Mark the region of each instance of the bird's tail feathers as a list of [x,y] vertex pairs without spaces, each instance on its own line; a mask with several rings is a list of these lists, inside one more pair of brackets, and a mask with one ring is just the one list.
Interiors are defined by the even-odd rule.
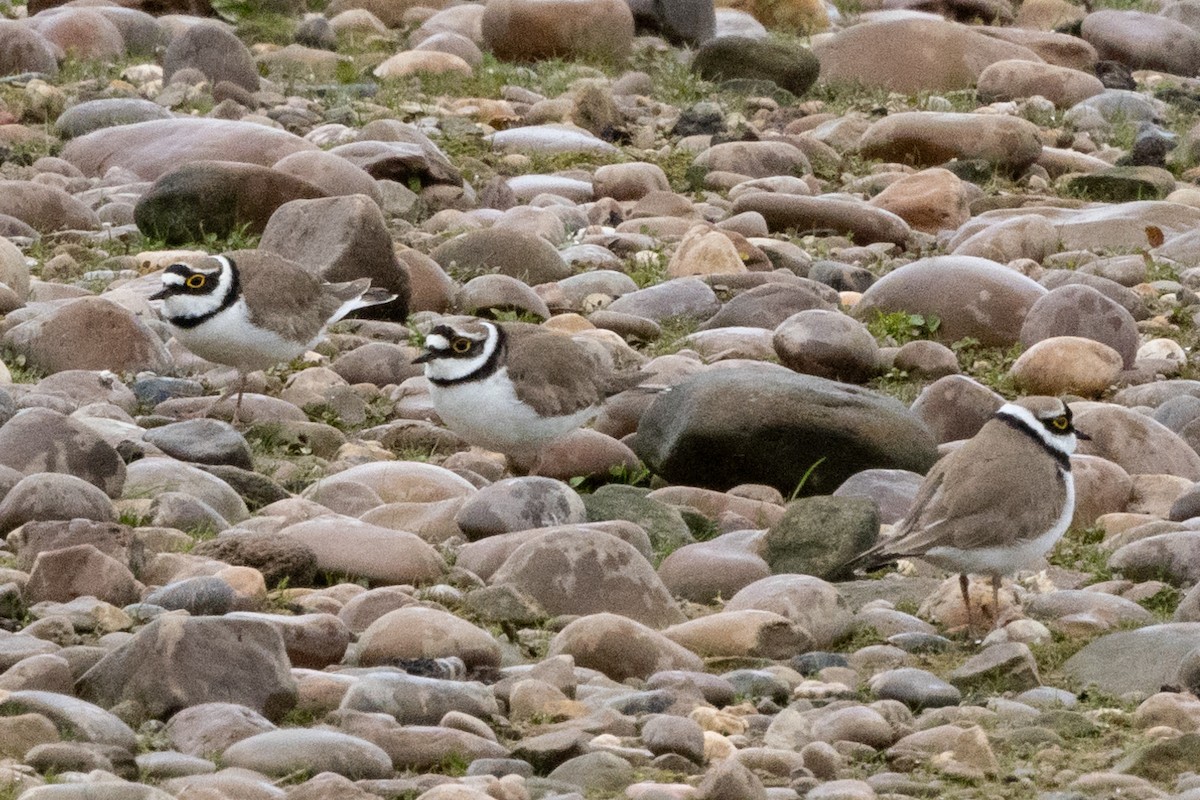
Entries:
[[371,287],[369,278],[362,278],[354,281],[338,284],[332,284],[331,287],[337,290],[336,294],[344,298],[342,305],[338,308],[329,321],[331,323],[338,321],[354,311],[364,308],[389,302],[396,299],[398,295],[380,287]]

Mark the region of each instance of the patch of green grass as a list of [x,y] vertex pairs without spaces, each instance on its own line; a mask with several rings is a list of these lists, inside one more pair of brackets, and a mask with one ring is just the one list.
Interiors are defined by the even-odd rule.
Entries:
[[4,351],[2,360],[8,368],[14,383],[29,384],[37,383],[46,376],[45,372],[29,364],[26,357],[22,354],[16,354],[11,351]]
[[838,645],[838,652],[852,653],[858,650],[871,645],[883,644],[885,640],[873,626],[860,626],[854,630],[850,636],[842,640]]
[[1150,0],[1095,0],[1092,4],[1092,10],[1096,11],[1109,9],[1116,10],[1130,10],[1156,13],[1160,6]]
[[58,73],[53,80],[54,86],[67,87],[94,81],[102,87],[120,76],[121,72],[130,66],[144,62],[143,58],[130,56],[117,59],[79,59],[71,56],[60,64]]
[[1139,605],[1151,612],[1159,621],[1166,622],[1171,621],[1178,606],[1183,597],[1183,593],[1177,587],[1166,585],[1152,596],[1139,601]]
[[647,288],[658,284],[666,280],[669,259],[665,253],[657,250],[653,251],[643,251],[627,259],[624,271],[640,288]]
[[124,525],[134,528],[148,526],[152,518],[147,515],[139,513],[127,508],[120,513],[118,517],[118,523]]
[[681,514],[693,537],[697,541],[709,541],[721,535],[722,531],[715,521],[695,509],[688,507],[680,507]]
[[127,242],[126,254],[142,251],[189,249],[201,250],[211,253],[220,253],[257,248],[262,235],[251,231],[249,223],[245,223],[227,234],[206,233],[201,239],[189,242],[171,243],[156,236],[144,234]]
[[504,310],[494,312],[492,318],[501,323],[510,322],[515,322],[532,324],[536,325],[542,323],[542,318],[539,316],[530,312],[521,310]]
[[1022,352],[1020,344],[1015,344],[1008,348],[998,347],[986,347],[973,338],[967,337],[952,344],[951,349],[956,353],[962,371],[1007,398],[1014,398],[1020,394],[1009,371]]
[[1112,579],[1112,572],[1108,565],[1109,553],[1100,546],[1105,534],[1104,529],[1096,526],[1083,529],[1070,529],[1059,541],[1048,559],[1051,565],[1092,575],[1093,583]]
[[239,19],[236,25],[236,34],[244,41],[250,43],[268,43],[282,45],[291,44],[294,40],[297,25],[295,18],[282,14],[266,12],[256,12]]
[[683,148],[670,148],[666,155],[654,154],[647,156],[645,160],[662,168],[673,191],[682,194],[697,195],[703,191],[706,168],[694,166],[695,154]]
[[880,344],[886,346],[900,346],[910,341],[929,338],[935,334],[940,327],[941,321],[936,315],[925,315],[899,311],[895,312],[880,312],[867,322],[868,329]]
[[786,499],[789,503],[797,498],[816,470],[827,459],[824,455],[812,463],[804,472],[794,489]]
[[278,457],[299,456],[307,456],[312,454],[311,448],[300,439],[286,434],[281,424],[269,423],[256,423],[247,430],[244,435],[251,447],[252,454],[262,456]]
[[283,716],[279,723],[279,727],[289,727],[308,728],[320,722],[323,716],[311,709],[294,707]]
[[461,777],[466,775],[470,760],[462,754],[458,753],[448,753],[441,761],[438,765],[430,770],[433,773],[445,775],[453,777]]
[[894,398],[908,405],[914,402],[926,385],[926,380],[894,367],[886,373],[873,379],[866,384],[868,388]]
[[1155,259],[1147,254],[1145,260],[1147,267],[1147,271],[1146,282],[1161,281],[1179,281],[1179,275],[1175,266],[1167,262]]
[[852,112],[868,113],[887,108],[891,97],[888,91],[884,89],[864,86],[854,83],[839,82],[835,83],[818,83],[808,90],[808,97],[825,103],[825,110],[838,116],[843,116]]
[[651,358],[675,353],[687,346],[685,340],[688,335],[695,332],[699,324],[696,319],[684,316],[665,319],[659,323],[661,333],[658,339],[645,345],[640,348],[641,352]]
[[567,481],[569,485],[579,493],[586,494],[593,492],[604,485],[617,484],[649,488],[652,474],[648,468],[642,466],[632,469],[623,464],[612,467],[606,476],[574,476]]
[[647,73],[651,78],[653,99],[682,108],[690,106],[698,102],[712,99],[717,92],[716,85],[694,74],[688,65],[683,63],[671,52],[660,52],[647,48],[638,52],[632,60],[630,67]]
[[1045,676],[1056,672],[1072,656],[1088,642],[1084,638],[1068,636],[1060,632],[1053,632],[1050,641],[1030,645],[1030,649],[1036,661],[1039,673],[1045,681]]

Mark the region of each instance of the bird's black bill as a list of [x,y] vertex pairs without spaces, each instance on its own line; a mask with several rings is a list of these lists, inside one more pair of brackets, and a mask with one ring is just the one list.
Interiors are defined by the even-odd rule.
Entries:
[[1093,437],[1077,429],[1074,432],[1077,439],[1084,441],[1090,441]]
[[411,363],[416,364],[421,364],[426,363],[432,359],[434,354],[431,352],[426,352],[414,359]]
[[168,293],[168,290],[165,286],[164,288],[152,295],[148,297],[148,300],[160,300],[165,299]]

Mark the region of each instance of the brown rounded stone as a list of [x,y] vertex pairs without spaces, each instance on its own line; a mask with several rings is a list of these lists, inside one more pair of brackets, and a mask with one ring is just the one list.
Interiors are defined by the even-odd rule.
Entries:
[[1130,312],[1095,289],[1085,285],[1066,285],[1053,290],[1036,302],[1029,310],[1021,329],[1020,343],[1027,348],[1042,340],[1055,336],[1076,336],[1094,340],[1110,346],[1121,355],[1124,368],[1131,368],[1136,358],[1140,340],[1136,322]]
[[597,54],[612,59],[622,60],[631,48],[634,32],[633,15],[624,0],[494,0],[486,5],[481,22],[482,41],[499,59],[507,61],[533,61],[556,57],[572,59]]
[[933,234],[943,229],[956,229],[970,217],[969,203],[971,194],[966,183],[949,171],[941,168],[933,168],[904,177],[892,183],[869,201],[872,206],[894,213],[915,229]]
[[1014,100],[1039,95],[1053,102],[1057,108],[1064,109],[1104,91],[1104,84],[1093,74],[1051,64],[1042,64],[1021,60],[1006,60],[991,64],[980,74],[977,89],[981,99],[986,102]]
[[1075,336],[1056,336],[1039,341],[1022,354],[1013,365],[1009,373],[1020,388],[1031,394],[1056,395],[1071,393],[1087,396],[1096,396],[1104,392],[1116,379],[1122,368],[1122,356],[1112,348],[1100,342]]
[[700,657],[648,627],[625,617],[609,613],[601,613],[583,617],[567,625],[551,642],[549,654],[553,656],[566,654],[573,657],[577,666],[595,669],[618,681],[631,677],[646,678],[657,672],[674,669],[696,671],[703,671],[704,663]]
[[1014,116],[936,112],[903,112],[887,116],[872,125],[859,140],[859,152],[863,157],[926,166],[935,166],[952,159],[981,159],[1015,172],[1023,169],[1036,160],[1043,149],[1038,127],[1029,121]]
[[868,289],[853,310],[856,317],[866,319],[879,312],[903,311],[937,317],[939,325],[933,336],[944,342],[952,342],[972,336],[986,346],[1009,346],[1017,341],[1024,318],[1035,302],[1046,294],[1046,290],[1025,276],[986,259],[955,256],[938,256],[912,262],[886,275]]
[[1028,48],[981,34],[964,25],[936,19],[910,18],[875,21],[849,26],[813,48],[821,64],[820,81],[831,84],[847,83],[882,88],[907,95],[927,91],[944,91],[972,88],[983,69],[996,61],[1022,58],[1036,62],[1039,58]]
[[1106,9],[1089,14],[1083,21],[1080,36],[1094,46],[1101,59],[1118,61],[1135,70],[1152,70],[1187,76],[1195,75],[1200,69],[1200,33],[1181,22],[1159,15],[1139,11]]

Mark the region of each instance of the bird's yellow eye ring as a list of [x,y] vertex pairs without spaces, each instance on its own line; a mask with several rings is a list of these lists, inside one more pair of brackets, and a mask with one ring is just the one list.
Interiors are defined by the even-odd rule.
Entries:
[[463,338],[456,338],[451,345],[453,351],[460,354],[465,353],[471,349],[472,343],[469,339]]
[[195,274],[187,278],[186,283],[187,288],[198,289],[203,287],[206,282],[206,276],[199,274]]
[[1053,419],[1051,423],[1055,429],[1062,431],[1068,430],[1070,422],[1066,416],[1060,416]]

